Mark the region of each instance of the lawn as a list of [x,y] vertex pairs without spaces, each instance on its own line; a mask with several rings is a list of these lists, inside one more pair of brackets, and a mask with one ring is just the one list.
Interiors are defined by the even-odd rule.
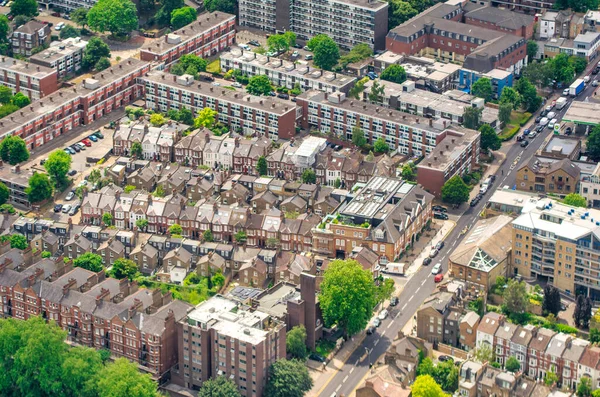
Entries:
[[325,340],[326,339],[320,339],[316,344],[316,346],[315,350],[318,355],[325,358],[332,352],[336,345],[337,344],[333,341]]
[[512,111],[511,118],[509,123],[504,127],[499,135],[499,137],[502,141],[506,141],[511,139],[519,132],[520,128],[526,124],[532,116],[532,114],[527,112],[520,112]]
[[207,65],[207,69],[205,70],[209,73],[214,73],[218,74],[221,73],[220,63],[220,59],[218,58],[215,60]]

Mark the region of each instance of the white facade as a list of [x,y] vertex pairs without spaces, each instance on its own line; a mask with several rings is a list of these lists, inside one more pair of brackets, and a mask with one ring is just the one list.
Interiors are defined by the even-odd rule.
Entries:
[[236,142],[234,138],[225,138],[222,142],[218,154],[218,160],[222,167],[226,169],[233,169],[233,153],[235,149]]
[[556,12],[546,12],[540,20],[539,24],[539,28],[538,28],[541,39],[546,39],[554,37],[556,30],[556,24],[555,20],[558,15]]

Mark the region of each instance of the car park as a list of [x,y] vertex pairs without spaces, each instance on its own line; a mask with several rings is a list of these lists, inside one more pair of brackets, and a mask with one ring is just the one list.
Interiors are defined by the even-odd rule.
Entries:
[[76,152],[80,152],[81,150],[77,145],[73,145],[69,147],[74,150]]
[[73,191],[70,191],[65,198],[66,201],[69,201],[73,199],[75,195]]
[[439,251],[434,248],[430,253],[429,256],[431,258],[435,258],[433,257],[437,256],[438,252]]
[[441,271],[441,267],[442,267],[441,263],[438,263],[432,268],[431,273],[431,274],[436,275],[440,273]]
[[389,313],[388,312],[386,309],[384,309],[379,313],[378,317],[381,321],[382,320],[386,319]]
[[56,204],[54,207],[54,212],[57,213],[61,211],[63,206],[61,205],[63,204]]
[[423,261],[422,265],[425,266],[429,265],[432,261],[432,259],[428,257],[427,257],[423,259]]
[[88,138],[93,142],[96,143],[94,142],[98,142],[98,138],[94,135],[90,135]]
[[85,138],[80,141],[87,147],[91,147],[92,145],[91,141],[89,139]]
[[63,213],[67,213],[71,210],[72,206],[70,204],[67,204],[63,205],[62,211]]
[[437,274],[434,278],[434,282],[437,283],[441,282],[443,280],[444,276],[443,274]]
[[529,145],[529,141],[525,140],[523,140],[520,145],[520,146],[524,148],[528,146]]
[[237,82],[233,82],[232,85],[233,87],[237,88],[241,88],[244,86],[241,83]]
[[86,145],[81,142],[79,142],[74,145],[77,145],[80,149],[81,151],[86,150],[87,146],[86,148]]

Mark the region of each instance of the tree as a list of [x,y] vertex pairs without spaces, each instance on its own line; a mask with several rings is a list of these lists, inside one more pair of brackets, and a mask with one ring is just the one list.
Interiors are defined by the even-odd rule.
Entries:
[[561,300],[559,290],[550,284],[546,284],[544,288],[544,296],[543,300],[542,309],[544,313],[550,313],[556,316],[559,312],[561,307]]
[[277,53],[283,52],[287,52],[290,47],[290,42],[288,38],[283,34],[277,34],[273,35],[270,35],[267,40],[267,44],[269,51]]
[[132,282],[139,274],[138,267],[136,263],[129,259],[119,258],[113,263],[112,267],[109,272],[110,276],[117,279],[122,279],[127,278]]
[[416,376],[427,375],[433,376],[435,369],[434,363],[430,357],[426,357],[418,364]]
[[401,66],[397,64],[393,64],[385,69],[380,76],[381,79],[384,80],[400,84],[406,81],[407,77],[405,69]]
[[349,90],[348,96],[357,99],[361,99],[361,95],[365,89],[365,84],[371,80],[367,77],[364,78],[356,82],[354,86]]
[[9,26],[9,21],[6,15],[0,15],[0,55],[8,55],[9,49],[11,46],[8,38],[10,29]]
[[10,7],[12,15],[18,16],[19,15],[23,15],[29,17],[36,17],[39,13],[39,8],[38,4],[36,0],[14,0]]
[[27,238],[21,234],[12,234],[9,239],[10,239],[10,247],[18,249],[23,250],[27,248],[29,244]]
[[585,198],[580,195],[576,193],[570,193],[563,199],[563,203],[571,206],[578,207],[586,208],[587,206],[587,201]]
[[592,316],[592,309],[593,307],[591,299],[580,294],[576,299],[576,306],[573,315],[574,320],[577,327],[587,328],[590,320]]
[[100,255],[89,252],[87,252],[82,255],[74,259],[73,262],[74,267],[80,267],[87,270],[94,272],[100,272],[104,267],[102,262],[102,258]]
[[242,244],[246,242],[247,240],[247,235],[245,231],[241,230],[237,232],[233,235],[234,239],[237,243]]
[[269,95],[272,90],[272,86],[268,76],[264,75],[257,75],[249,78],[249,83],[246,88],[247,92],[253,95],[258,95],[256,96],[265,95]]
[[58,149],[50,154],[48,158],[44,164],[44,167],[50,176],[54,186],[56,188],[64,186],[68,183],[67,176],[71,166],[72,157],[61,149]]
[[358,126],[355,126],[352,130],[352,140],[353,144],[360,148],[362,148],[367,144],[367,140],[362,129]]
[[540,107],[542,102],[542,98],[538,95],[535,87],[526,77],[521,77],[515,85],[515,88],[521,96],[521,102],[526,108],[528,112],[534,112]]
[[183,7],[178,9],[173,10],[171,14],[171,18],[170,22],[173,29],[178,29],[183,27],[189,24],[197,19],[197,14],[196,10],[191,7]]
[[318,67],[325,70],[330,70],[337,64],[340,57],[339,49],[336,43],[328,36],[324,34],[319,34],[308,41],[307,46],[312,50],[314,55],[313,62]]
[[43,259],[52,257],[52,253],[48,251],[45,250],[41,252],[41,258],[43,258]]
[[292,360],[280,359],[270,366],[268,378],[265,390],[265,397],[301,397],[312,388],[313,382],[304,363],[297,360]]
[[12,96],[13,96],[12,91],[9,87],[3,85],[1,86],[0,87],[0,103],[5,104],[7,104],[11,102]]
[[440,385],[436,383],[434,379],[429,375],[422,375],[417,377],[411,388],[413,397],[446,397],[446,395],[443,391]]
[[519,281],[512,279],[508,281],[508,283],[503,294],[504,304],[507,310],[511,313],[524,313],[527,309],[528,299],[526,285],[524,281],[519,282]]
[[113,221],[113,217],[109,212],[105,212],[102,216],[102,221],[104,225],[108,227],[111,226],[112,226]]
[[482,109],[468,106],[464,108],[463,119],[463,123],[464,127],[471,129],[478,129],[480,122],[482,111]]
[[0,158],[11,165],[15,165],[21,162],[27,161],[29,158],[29,151],[27,150],[27,146],[25,142],[20,136],[10,135],[3,139],[0,143]]
[[473,357],[477,362],[482,363],[482,364],[486,362],[490,363],[495,361],[494,355],[494,351],[490,345],[486,343],[482,343],[480,346],[475,349]]
[[139,159],[141,159],[143,156],[143,150],[142,146],[140,142],[134,142],[131,147],[130,151],[130,155]]
[[152,380],[151,375],[138,371],[137,365],[124,358],[117,358],[113,363],[104,367],[97,374],[96,379],[98,393],[98,397],[113,397],[117,396],[140,397],[158,397],[156,390],[156,385]]
[[21,92],[17,92],[12,98],[12,103],[16,106],[20,108],[22,108],[31,104],[31,101],[29,97],[25,95]]
[[175,235],[179,235],[179,236],[183,234],[183,230],[181,226],[178,224],[174,224],[169,227],[168,231],[171,236]]
[[493,89],[491,80],[487,78],[481,78],[471,85],[471,91],[472,95],[482,98],[487,102],[493,98]]
[[[13,22],[15,26],[15,28],[17,28],[24,25],[30,21],[31,19],[31,17],[23,15],[18,15],[14,18]],[[40,48],[42,47],[38,47],[36,48]],[[35,49],[31,51],[33,52]]]
[[148,225],[148,220],[144,218],[143,218],[136,220],[135,224],[137,228],[143,230],[144,232]]
[[[554,72],[551,62],[545,62],[544,63],[538,62],[532,62],[526,66],[523,70],[522,74],[522,78],[517,81],[517,86],[524,76],[527,80],[527,81],[541,87],[547,87],[552,84],[552,80],[554,77]],[[524,94],[517,89],[522,95]]]
[[204,3],[205,8],[210,12],[219,11],[228,13],[233,14],[237,14],[237,1],[233,0],[206,0]]
[[535,57],[537,53],[538,49],[538,45],[536,41],[530,39],[527,43],[527,50],[528,62],[531,63]]
[[354,46],[348,53],[340,57],[339,64],[340,68],[347,68],[348,64],[361,61],[370,57],[373,55],[373,50],[365,43],[359,43]]
[[582,376],[577,387],[576,393],[577,397],[590,397],[592,394],[592,386],[590,377]]
[[74,347],[65,351],[65,355],[60,368],[62,381],[67,391],[66,396],[84,396],[91,397],[96,395],[95,385],[93,379],[93,375],[102,369],[103,363],[100,353],[92,348],[82,347]]
[[94,67],[102,57],[111,58],[110,49],[108,45],[98,37],[92,37],[88,42],[84,50],[82,61],[82,67],[87,70],[88,70]]
[[306,340],[307,337],[306,330],[303,324],[292,328],[286,335],[286,351],[294,357],[294,358],[303,359],[307,356],[308,352],[307,353]]
[[383,137],[379,137],[375,142],[373,148],[376,153],[386,153],[390,150],[389,146]]
[[203,241],[206,242],[213,242],[214,240],[212,232],[210,229],[208,229],[203,232]]
[[296,43],[297,37],[295,33],[291,31],[286,31],[283,35],[287,40],[290,47],[292,47],[296,45]]
[[[587,150],[588,155],[595,161],[600,161],[600,125],[596,125],[590,132],[588,136],[586,144]],[[1,142],[0,144],[0,151],[1,149]]]
[[507,125],[510,121],[513,107],[511,103],[503,103],[499,105],[499,114],[498,118],[502,124]]
[[481,149],[486,151],[489,150],[497,150],[501,148],[501,141],[493,127],[492,128],[489,124],[485,124],[480,127],[481,137],[480,139],[481,143]]
[[369,101],[370,101],[374,103],[382,103],[384,98],[385,90],[385,86],[380,85],[378,80],[374,80],[370,91],[368,95]]
[[260,176],[264,176],[268,174],[268,166],[267,161],[265,156],[260,156],[257,162],[256,168],[258,173]]
[[551,386],[557,383],[559,380],[558,376],[555,371],[553,366],[550,366],[550,369],[546,373],[544,380],[545,385],[550,387]]
[[376,288],[375,292],[376,302],[383,302],[388,299],[390,299],[395,289],[395,284],[393,279],[389,278],[385,278]]
[[87,19],[88,9],[84,7],[81,7],[74,10],[70,13],[70,17],[72,21],[83,28],[88,25],[87,24]]
[[315,184],[316,182],[316,175],[313,169],[307,169],[305,170],[304,170],[301,176],[302,182],[304,183],[311,184]]
[[408,162],[403,165],[401,173],[402,179],[406,180],[407,181],[411,181],[411,182],[416,180],[416,167],[414,163],[412,162]]
[[513,87],[504,87],[499,100],[500,104],[509,103],[512,105],[512,109],[516,110],[520,107],[521,99],[520,95]]
[[163,125],[168,121],[166,119],[162,114],[158,113],[153,113],[150,118],[150,123],[155,127],[159,127]]
[[584,57],[576,56],[570,56],[569,59],[569,63],[573,68],[576,74],[578,75],[584,72],[587,66],[587,61]]
[[218,113],[210,108],[206,107],[201,110],[198,114],[194,121],[194,128],[200,128],[202,127],[207,128],[212,128],[215,123],[216,117]]
[[10,191],[6,185],[4,183],[0,182],[0,205],[4,205],[8,200],[10,196]]
[[28,200],[32,203],[38,203],[42,201],[50,199],[52,197],[53,189],[47,174],[40,173],[34,172],[34,174],[30,177],[26,193],[28,196]]
[[598,10],[598,0],[560,0],[555,4],[555,8],[560,9],[567,9],[571,8],[575,12],[586,12],[589,10]]
[[324,320],[327,326],[336,324],[349,336],[356,334],[365,328],[372,314],[376,302],[375,289],[372,276],[369,270],[363,270],[361,265],[353,260],[333,260],[324,274],[319,298]]
[[447,203],[459,205],[467,201],[468,201],[470,189],[459,175],[456,175],[452,177],[442,186],[441,193],[442,200]]
[[103,57],[98,60],[99,61],[95,64],[94,69],[97,71],[101,71],[106,69],[110,67],[111,65],[109,58]]
[[108,31],[114,36],[119,35],[126,35],[138,28],[138,23],[137,10],[133,2],[129,0],[99,0],[88,12],[88,25],[93,30],[102,33]]
[[73,38],[78,37],[80,36],[80,32],[74,27],[70,25],[65,25],[61,30],[59,35],[61,40],[63,40],[69,38]]
[[198,392],[198,397],[241,397],[241,396],[235,383],[227,378],[226,376],[217,376],[202,383],[202,386]]
[[519,361],[516,357],[512,356],[510,356],[507,360],[505,365],[505,369],[508,371],[513,373],[517,372],[521,369],[521,365]]
[[388,27],[390,30],[405,22],[419,13],[419,11],[412,6],[409,2],[401,0],[388,0],[389,7],[388,10]]
[[183,0],[160,0],[161,7],[155,15],[155,19],[159,26],[167,26],[171,21],[173,11],[177,9],[184,8],[185,4]]

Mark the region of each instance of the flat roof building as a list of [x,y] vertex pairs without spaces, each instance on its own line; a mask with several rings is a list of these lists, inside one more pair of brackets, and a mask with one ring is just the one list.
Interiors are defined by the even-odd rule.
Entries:
[[33,101],[37,100],[52,93],[58,89],[57,74],[56,70],[47,67],[36,65],[32,65],[28,62],[26,62],[5,56],[0,56],[0,83],[5,86],[11,89],[13,93],[20,92],[27,96]]
[[49,48],[37,54],[33,55],[30,59],[31,62],[42,66],[55,69],[58,73],[58,78],[63,78],[68,74],[78,72],[81,68],[81,63],[83,56],[83,52],[88,42],[78,37],[68,39],[58,42],[52,42]]

